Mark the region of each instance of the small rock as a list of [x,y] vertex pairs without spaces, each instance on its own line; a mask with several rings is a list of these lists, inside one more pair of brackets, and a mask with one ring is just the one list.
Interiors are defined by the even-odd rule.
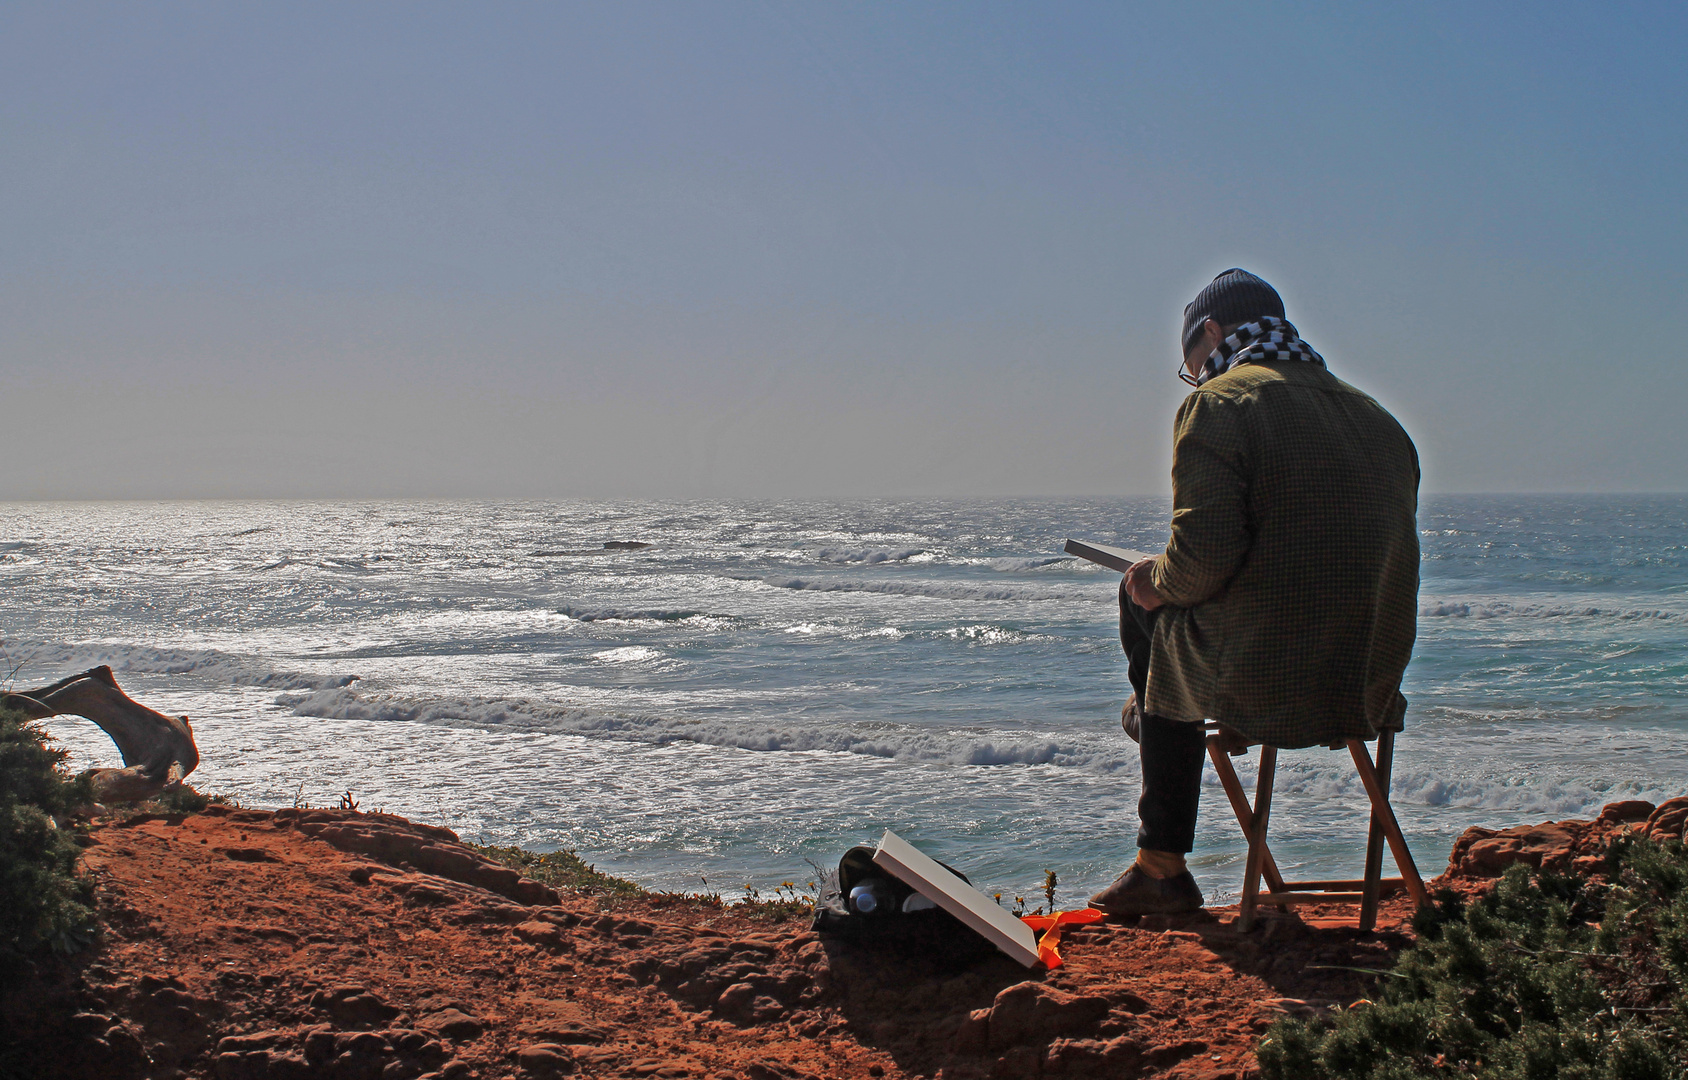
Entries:
[[334,1050],[340,1054],[351,1053],[369,1056],[383,1055],[389,1053],[392,1048],[383,1033],[371,1032],[340,1033],[334,1037]]
[[1109,1067],[1115,1070],[1134,1069],[1142,1059],[1144,1051],[1142,1045],[1134,1039],[1126,1036],[1120,1036],[1107,1040],[1104,1049],[1104,1058]]
[[1107,1063],[1106,1056],[1107,1045],[1104,1041],[1092,1039],[1073,1039],[1057,1038],[1050,1043],[1046,1052],[1046,1069],[1050,1072],[1072,1072],[1079,1073],[1095,1071]]
[[520,1028],[518,1034],[535,1042],[552,1043],[564,1045],[594,1045],[604,1043],[610,1036],[606,1029],[581,1021],[569,1019],[531,1024]]
[[418,1021],[418,1027],[442,1036],[456,1042],[470,1041],[479,1037],[484,1032],[484,1023],[478,1018],[468,1015],[456,1008],[445,1008],[429,1015]]
[[1017,1046],[1007,1051],[993,1064],[990,1075],[993,1080],[1030,1080],[1040,1075],[1042,1071],[1042,1053],[1040,1049],[1032,1046]]
[[1078,1034],[1092,1027],[1108,1013],[1111,1004],[1104,998],[1071,994],[1029,980],[1006,988],[996,996],[989,1014],[988,1047],[997,1049],[1035,1041],[1041,1042],[1054,1036]]
[[728,1019],[749,1019],[757,1002],[756,988],[751,983],[741,982],[729,986],[722,992],[715,1005],[716,1013]]
[[319,1075],[304,1057],[296,1055],[276,1056],[272,1055],[268,1065],[266,1080],[312,1080]]
[[275,1031],[265,1031],[248,1034],[224,1037],[217,1043],[217,1053],[240,1053],[256,1050],[268,1049],[274,1046],[283,1033]]
[[115,1025],[104,1033],[104,1040],[118,1059],[139,1066],[145,1066],[149,1061],[149,1057],[140,1038],[125,1026]]
[[348,1028],[369,1028],[388,1022],[401,1012],[361,986],[343,986],[326,991],[317,991],[309,1000],[311,1007],[327,1012],[338,1026]]
[[512,929],[515,935],[525,941],[553,950],[562,950],[565,946],[565,936],[557,926],[547,921],[536,919],[531,919],[517,925]]
[[271,1055],[266,1049],[253,1051],[221,1053],[215,1058],[214,1065],[217,1080],[265,1080],[269,1069]]
[[958,1055],[980,1054],[987,1050],[990,1013],[990,1009],[984,1008],[971,1011],[958,1029],[952,1041],[952,1052]]
[[318,1028],[308,1032],[305,1039],[304,1052],[306,1060],[314,1066],[323,1066],[334,1057],[335,1050],[335,1034],[327,1028]]
[[575,1068],[575,1061],[572,1053],[567,1047],[553,1043],[535,1043],[520,1048],[516,1055],[518,1066],[525,1075],[543,1079],[572,1073]]
[[73,1015],[70,1022],[72,1027],[83,1031],[96,1032],[109,1028],[115,1021],[114,1016],[95,1012],[81,1012]]
[[1208,1050],[1208,1044],[1198,1040],[1187,1040],[1160,1046],[1148,1050],[1143,1056],[1146,1063],[1155,1068],[1164,1068]]

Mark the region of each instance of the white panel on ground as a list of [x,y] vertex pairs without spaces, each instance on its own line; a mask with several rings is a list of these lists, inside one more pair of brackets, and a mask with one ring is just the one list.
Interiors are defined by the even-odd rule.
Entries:
[[1092,542],[1067,539],[1064,546],[1065,552],[1121,572],[1126,572],[1133,563],[1152,557],[1146,553],[1130,549],[1125,549]]
[[885,831],[873,861],[984,937],[1013,959],[1028,967],[1039,961],[1035,936],[1031,928],[1004,908],[934,860],[890,831]]

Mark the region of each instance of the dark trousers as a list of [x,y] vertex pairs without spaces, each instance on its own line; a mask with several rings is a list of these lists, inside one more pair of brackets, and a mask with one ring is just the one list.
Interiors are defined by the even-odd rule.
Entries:
[[[1138,848],[1182,854],[1193,850],[1206,738],[1202,724],[1169,719],[1143,712],[1139,739],[1143,784],[1139,804]],[[1128,659],[1128,678],[1141,704],[1145,702],[1154,622],[1159,611],[1147,611],[1130,599],[1122,583],[1120,591],[1121,642]]]

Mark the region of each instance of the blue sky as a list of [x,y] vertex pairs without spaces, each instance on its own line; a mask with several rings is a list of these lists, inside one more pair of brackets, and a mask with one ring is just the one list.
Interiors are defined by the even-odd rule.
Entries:
[[12,4],[0,8],[0,449],[0,497],[347,496],[944,496],[1164,492],[1181,306],[1217,271],[1242,264],[1276,283],[1299,327],[1339,374],[1381,398],[1416,437],[1430,491],[1688,490],[1682,320],[1688,290],[1688,10],[1679,5],[863,4],[165,5]]

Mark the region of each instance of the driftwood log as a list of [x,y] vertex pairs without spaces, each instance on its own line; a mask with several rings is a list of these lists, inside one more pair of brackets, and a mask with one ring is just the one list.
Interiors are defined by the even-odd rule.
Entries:
[[100,666],[37,689],[0,694],[0,706],[25,713],[34,720],[60,715],[79,715],[95,723],[109,735],[121,753],[124,769],[103,768],[88,770],[96,801],[101,803],[130,802],[150,798],[181,782],[199,764],[199,755],[187,717],[170,717],[136,703],[121,691],[109,666]]

